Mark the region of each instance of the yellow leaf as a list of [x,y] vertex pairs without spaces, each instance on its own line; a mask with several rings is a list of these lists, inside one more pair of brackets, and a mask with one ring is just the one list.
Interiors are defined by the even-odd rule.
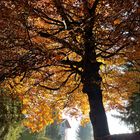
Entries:
[[116,19],[115,21],[114,19],[114,24],[116,25],[121,23],[120,19]]
[[27,104],[30,100],[26,98],[23,99],[23,104]]
[[25,109],[23,109],[22,112],[22,114],[27,114],[27,110]]

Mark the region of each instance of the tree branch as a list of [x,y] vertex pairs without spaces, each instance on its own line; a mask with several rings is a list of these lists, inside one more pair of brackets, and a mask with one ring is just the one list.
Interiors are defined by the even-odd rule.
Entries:
[[55,90],[53,91],[58,90],[61,88],[66,84],[69,79],[75,72],[71,72],[63,82],[57,87],[51,87],[44,85],[40,85],[42,84],[38,83],[39,86],[49,90]]
[[71,50],[75,52],[79,55],[81,56],[81,53],[75,48],[70,45],[72,44],[70,44],[66,41],[63,39],[57,37],[53,35],[46,32],[45,32],[39,31],[41,32],[38,32],[41,37],[50,38],[50,39],[59,43],[63,45],[64,46],[66,47],[64,48],[69,48]]
[[65,29],[70,29],[70,22],[64,10],[64,6],[63,8],[61,0],[53,0],[54,3],[56,8],[57,8],[58,13],[61,15],[62,19],[64,22],[63,23],[65,27]]
[[130,44],[128,43],[119,48],[113,53],[108,54],[110,55],[105,56],[101,55],[102,58],[109,58],[115,55],[127,46]]
[[94,15],[98,4],[100,0],[95,0],[95,1],[91,9],[89,9],[90,16],[91,14],[93,16]]
[[[63,25],[63,22],[60,21],[55,19],[51,18],[47,15],[41,10],[34,8],[33,7],[34,12],[39,15],[42,17],[42,16],[47,19],[51,21],[55,22],[55,25],[57,23],[59,25]],[[41,14],[42,15],[40,15],[40,14]]]

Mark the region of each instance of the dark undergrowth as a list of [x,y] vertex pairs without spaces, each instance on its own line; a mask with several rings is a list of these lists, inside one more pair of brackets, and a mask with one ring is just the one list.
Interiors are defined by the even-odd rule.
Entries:
[[140,132],[137,132],[133,133],[129,133],[123,134],[119,134],[107,136],[106,137],[97,139],[98,140],[140,140]]

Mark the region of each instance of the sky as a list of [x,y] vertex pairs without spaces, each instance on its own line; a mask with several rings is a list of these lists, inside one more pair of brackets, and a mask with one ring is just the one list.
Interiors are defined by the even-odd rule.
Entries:
[[[115,118],[112,116],[110,115],[119,114],[115,111],[111,111],[107,113],[108,124],[109,126],[110,134],[117,134],[124,133],[128,133],[132,132],[128,129],[126,125],[125,125],[121,122],[120,121],[120,120]],[[75,120],[75,119],[68,118],[70,124],[72,128],[68,130],[68,139],[66,140],[72,140],[70,139],[75,140],[79,140],[77,139],[76,138],[76,132],[78,128],[79,122],[79,120]]]
[[113,134],[128,133],[130,133],[131,132],[125,124],[118,119],[117,119],[110,115],[114,114],[112,115],[117,114],[119,114],[115,111],[109,111],[111,112],[107,113],[108,122],[110,133]]

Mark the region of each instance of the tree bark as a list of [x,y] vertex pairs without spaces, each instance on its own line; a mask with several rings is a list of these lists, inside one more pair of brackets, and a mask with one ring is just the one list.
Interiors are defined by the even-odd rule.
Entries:
[[108,126],[107,119],[104,108],[102,100],[101,80],[101,78],[98,72],[99,66],[100,65],[99,62],[95,62],[97,63],[91,64],[94,66],[88,66],[86,67],[86,71],[84,76],[85,78],[83,84],[83,90],[88,96],[89,103],[90,107],[90,119],[93,126],[94,139],[95,138],[103,137],[109,135],[109,131]]
[[91,21],[88,26],[85,29],[85,52],[83,58],[83,73],[82,78],[83,88],[83,92],[87,94],[88,96],[89,103],[90,107],[90,119],[93,126],[94,137],[95,139],[98,138],[106,136],[110,134],[109,131],[108,127],[107,118],[105,112],[104,105],[103,107],[102,94],[101,85],[102,79],[99,73],[99,71],[101,63],[96,60],[96,54],[95,49],[96,47],[95,42],[93,37]]

